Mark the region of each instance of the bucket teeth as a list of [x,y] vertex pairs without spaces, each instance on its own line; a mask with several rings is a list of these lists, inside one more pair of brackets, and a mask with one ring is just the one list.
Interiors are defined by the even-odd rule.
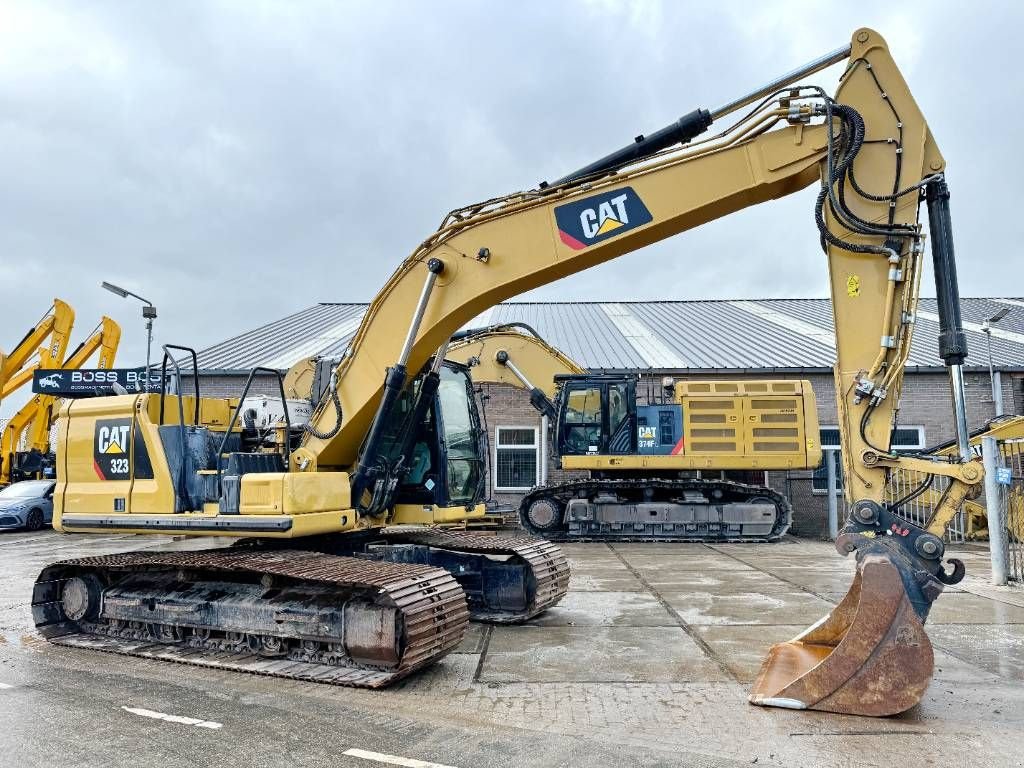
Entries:
[[924,694],[933,673],[933,650],[922,624],[908,598],[900,571],[886,555],[869,553],[859,562],[853,584],[845,597],[828,616],[792,640],[772,646],[754,684],[749,700],[752,704],[799,709],[814,709],[845,714],[884,716],[898,714],[916,705]]

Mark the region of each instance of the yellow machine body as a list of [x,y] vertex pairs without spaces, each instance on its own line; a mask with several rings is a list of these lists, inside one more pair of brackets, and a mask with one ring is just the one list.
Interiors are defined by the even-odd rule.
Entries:
[[[675,470],[778,470],[814,468],[820,465],[822,457],[815,396],[809,380],[767,380],[761,381],[685,381],[674,384],[675,402],[682,406],[683,436],[671,453],[664,455],[565,455],[561,460],[563,469],[616,470],[646,469]],[[653,437],[655,426],[647,427]]]
[[[238,514],[219,514],[216,501],[204,499],[189,509],[181,510],[165,446],[177,438],[178,396],[166,395],[161,423],[159,394],[139,394],[66,401],[58,420],[58,479],[54,494],[54,527],[62,532],[117,533],[185,533],[189,535],[291,538],[380,527],[382,520],[357,516],[351,504],[347,472],[294,473],[248,473],[241,478]],[[395,507],[393,524],[447,523],[484,515],[484,506],[447,508],[402,504]],[[238,400],[201,398],[199,426],[207,427],[218,440],[224,435]],[[194,397],[184,396],[181,401],[187,428],[193,425]]]

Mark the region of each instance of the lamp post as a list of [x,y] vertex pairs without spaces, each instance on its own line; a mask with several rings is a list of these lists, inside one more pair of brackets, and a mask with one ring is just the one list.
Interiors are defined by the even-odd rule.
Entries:
[[982,332],[986,334],[987,340],[988,362],[990,377],[990,382],[995,413],[997,417],[1003,415],[1002,398],[1001,386],[997,385],[994,369],[992,349],[992,330],[991,326],[997,323],[1001,320],[1010,312],[1010,308],[1004,307],[983,322],[981,326]]
[[103,280],[101,287],[123,298],[132,297],[143,303],[142,311],[147,333],[147,345],[145,375],[145,391],[149,392],[150,382],[150,371],[152,336],[153,321],[157,316],[155,306],[147,299],[137,294]]

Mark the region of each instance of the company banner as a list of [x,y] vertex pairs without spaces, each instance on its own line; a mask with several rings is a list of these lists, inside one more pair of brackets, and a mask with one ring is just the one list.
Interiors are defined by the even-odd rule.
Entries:
[[145,368],[118,369],[37,369],[34,373],[32,390],[37,394],[47,394],[65,398],[100,396],[110,395],[118,393],[118,387],[129,393],[160,392],[161,377],[159,371],[150,371],[147,387]]

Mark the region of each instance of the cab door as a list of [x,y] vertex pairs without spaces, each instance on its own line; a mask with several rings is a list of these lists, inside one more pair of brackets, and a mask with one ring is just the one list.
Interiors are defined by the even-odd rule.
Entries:
[[560,455],[622,455],[635,454],[637,445],[636,428],[635,382],[629,379],[616,380],[585,379],[565,383],[560,398],[558,418],[558,446]]
[[637,453],[637,440],[635,394],[635,382],[631,380],[607,382],[604,387],[605,413],[607,441],[603,452],[612,455],[631,455]]

